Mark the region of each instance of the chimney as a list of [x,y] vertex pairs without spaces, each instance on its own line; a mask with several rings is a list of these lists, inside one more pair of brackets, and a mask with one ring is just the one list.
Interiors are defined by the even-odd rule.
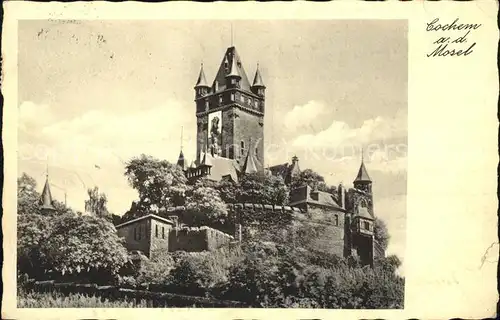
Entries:
[[338,198],[339,204],[341,208],[345,209],[346,204],[345,203],[345,189],[342,183],[340,183],[338,187]]

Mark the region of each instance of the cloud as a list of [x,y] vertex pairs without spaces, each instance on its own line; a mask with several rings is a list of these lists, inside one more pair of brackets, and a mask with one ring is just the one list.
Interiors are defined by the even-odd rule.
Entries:
[[298,105],[293,107],[283,118],[287,128],[295,130],[296,128],[310,125],[310,124],[327,110],[323,102],[316,101],[312,100],[303,105]]
[[295,147],[321,148],[323,147],[334,148],[349,145],[358,147],[367,145],[371,142],[375,142],[398,139],[406,137],[407,133],[407,113],[399,111],[394,117],[390,118],[377,117],[373,119],[365,120],[360,127],[353,128],[344,122],[335,120],[325,129],[314,134],[306,134],[297,136],[292,143]]
[[[98,110],[89,110],[78,116],[64,119],[48,105],[38,105],[32,102],[22,102],[19,111],[19,170],[35,176],[42,185],[47,159],[48,159],[52,184],[68,191],[68,202],[73,208],[81,210],[86,196],[85,188],[97,185],[108,195],[110,209],[119,214],[124,212],[137,195],[128,185],[124,173],[124,162],[143,153],[171,161],[176,161],[180,147],[181,122],[185,127],[184,151],[187,157],[194,156],[196,123],[191,114],[191,110],[173,99],[159,106],[130,113],[112,113],[103,108]],[[60,194],[58,200],[62,201],[64,196]],[[191,124],[193,128],[185,128]],[[101,169],[95,168],[97,164]]]

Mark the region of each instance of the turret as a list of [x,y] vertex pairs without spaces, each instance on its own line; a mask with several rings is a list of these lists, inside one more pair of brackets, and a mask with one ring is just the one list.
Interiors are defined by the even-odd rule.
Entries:
[[257,67],[254,79],[253,84],[251,88],[252,92],[262,97],[266,96],[265,95],[265,90],[266,88],[263,82],[261,74],[259,69],[259,65],[257,65]]
[[196,93],[196,97],[197,99],[206,95],[209,93],[210,87],[207,82],[204,72],[203,66],[202,62],[198,79],[194,88]]
[[187,170],[187,161],[186,161],[182,150],[181,150],[177,161],[177,165],[180,166],[183,171]]
[[338,196],[338,202],[340,207],[344,209],[346,208],[345,197],[345,189],[342,183],[340,183],[337,190]]
[[240,88],[240,81],[242,77],[241,76],[239,72],[236,59],[236,55],[233,53],[231,60],[231,65],[227,75],[226,76],[226,87],[229,88]]
[[43,214],[51,214],[56,211],[56,210],[53,205],[53,201],[50,189],[48,175],[47,173],[46,180],[42,193],[40,201],[41,205],[41,210]]
[[354,184],[354,188],[371,194],[372,192],[372,182],[365,167],[363,159],[362,160],[361,165],[357,175],[353,183]]

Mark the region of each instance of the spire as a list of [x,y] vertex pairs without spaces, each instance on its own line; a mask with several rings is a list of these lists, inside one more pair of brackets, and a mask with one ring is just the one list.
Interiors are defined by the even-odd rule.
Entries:
[[231,61],[231,67],[229,72],[227,76],[225,77],[234,77],[241,78],[241,76],[238,70],[238,67],[236,61],[237,59],[235,54],[233,52],[233,55]]
[[201,63],[201,67],[198,79],[196,83],[195,88],[202,87],[209,87],[209,86],[206,79],[203,67],[203,63]]
[[355,180],[353,181],[356,182],[372,182],[368,174],[366,167],[365,167],[363,159],[362,160],[361,165]]
[[184,171],[186,163],[182,149],[181,150],[177,161],[177,165],[181,167]]
[[53,206],[53,201],[50,189],[48,174],[48,169],[47,167],[46,180],[42,193],[41,198],[41,208],[42,212],[51,212],[56,210]]
[[259,68],[259,64],[257,64],[257,67],[255,75],[253,82],[253,87],[263,87],[265,88]]

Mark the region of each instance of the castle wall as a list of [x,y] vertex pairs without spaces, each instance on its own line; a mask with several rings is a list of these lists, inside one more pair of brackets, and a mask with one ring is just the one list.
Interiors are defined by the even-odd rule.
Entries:
[[318,250],[344,257],[346,251],[345,218],[344,212],[340,211],[335,211],[329,208],[310,205],[308,205],[307,215],[294,217],[304,223],[321,228],[321,232],[313,242],[313,246]]
[[150,252],[150,219],[145,219],[124,226],[117,229],[118,236],[125,239],[125,246],[129,251],[134,250],[138,250],[142,251],[145,255],[149,256]]
[[185,228],[174,228],[170,230],[169,237],[169,251],[185,251],[190,252],[211,251],[231,242],[233,237],[222,232],[208,227],[192,228],[183,227]]
[[155,251],[169,250],[169,234],[172,227],[171,225],[157,220],[151,220],[150,239],[150,257],[154,255]]

